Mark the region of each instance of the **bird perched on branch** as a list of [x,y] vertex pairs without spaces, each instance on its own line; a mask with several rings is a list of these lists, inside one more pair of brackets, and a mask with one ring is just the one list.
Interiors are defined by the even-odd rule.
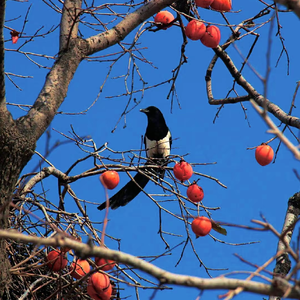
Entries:
[[[160,110],[154,106],[149,106],[148,108],[139,110],[146,114],[148,119],[148,124],[144,138],[146,153],[148,160],[146,165],[156,164],[161,165],[165,164],[170,153],[172,143],[170,130],[166,124],[164,117]],[[122,189],[109,199],[109,204],[112,209],[115,209],[121,206],[124,206],[136,197],[146,185],[150,181],[148,177],[138,172],[134,177],[134,180],[129,181]],[[164,175],[164,170],[162,171],[154,168],[150,168],[145,170],[147,170],[158,175],[162,178]],[[106,206],[106,201],[97,208],[102,211]]]

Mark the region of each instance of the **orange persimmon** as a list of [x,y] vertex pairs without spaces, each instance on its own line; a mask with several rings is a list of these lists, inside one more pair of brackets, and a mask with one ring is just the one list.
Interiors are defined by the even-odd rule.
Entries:
[[230,0],[215,0],[210,4],[212,5],[210,5],[212,9],[219,11],[226,12],[230,11],[232,8],[232,1]]
[[109,271],[110,270],[114,267],[116,263],[112,260],[96,257],[95,260],[95,262],[97,266],[101,266],[101,270],[105,271]]
[[216,48],[219,44],[221,37],[220,31],[219,28],[213,25],[212,26],[208,26],[206,27],[206,31],[200,40],[202,43],[204,45],[211,48]]
[[110,190],[115,188],[118,184],[120,179],[119,176],[119,175],[116,171],[112,171],[108,170],[109,171],[106,171],[102,174],[100,176],[100,180],[104,187],[105,187]]
[[[161,11],[157,13],[157,14],[154,18],[154,22],[156,23],[160,23],[164,25],[166,25],[173,21],[175,19],[173,15],[173,14],[168,11],[164,10],[166,11]],[[168,25],[170,26],[164,26],[163,30],[164,29],[165,30],[173,25]]]
[[212,228],[212,224],[210,220],[206,217],[202,216],[201,217],[197,217],[193,220],[191,225],[192,229],[192,230],[196,235],[197,237],[202,236],[206,236],[210,232]]
[[87,260],[78,259],[77,261],[72,263],[70,267],[71,275],[73,277],[76,279],[79,279],[86,275],[86,274],[90,272],[90,266]]
[[256,148],[255,155],[255,157],[257,161],[261,166],[265,166],[272,162],[274,156],[274,152],[272,148],[269,145],[263,144]]
[[197,203],[203,200],[204,196],[204,193],[202,187],[199,186],[195,183],[194,183],[190,185],[187,190],[187,195],[190,200],[195,203]]
[[193,169],[191,165],[185,161],[183,160],[181,160],[178,164],[177,162],[173,168],[174,175],[178,180],[183,181],[190,179],[193,174]]
[[189,22],[185,29],[185,32],[186,36],[192,40],[198,40],[204,35],[206,31],[206,27],[204,23],[200,21],[196,20],[193,20]]
[[105,274],[98,272],[93,274],[92,274],[88,282],[87,291],[88,295],[95,300],[108,300],[111,298],[112,292],[112,288],[109,277]]
[[47,265],[52,271],[57,272],[65,268],[68,262],[68,261],[66,258],[66,257],[65,253],[61,252],[61,251],[57,249],[49,252],[47,256]]

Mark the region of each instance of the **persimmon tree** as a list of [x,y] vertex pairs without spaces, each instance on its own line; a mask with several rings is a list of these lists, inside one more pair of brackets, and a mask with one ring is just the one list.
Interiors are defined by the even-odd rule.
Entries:
[[[30,20],[30,6],[23,13],[24,22],[22,28],[13,28],[13,20],[5,20],[6,0],[0,2],[0,22],[2,31],[0,44],[1,58],[0,89],[0,205],[1,209],[0,228],[0,294],[3,299],[23,299],[27,297],[34,299],[59,299],[66,295],[71,299],[89,299],[86,290],[88,276],[98,270],[91,257],[96,256],[111,259],[119,263],[116,270],[109,273],[114,287],[113,297],[122,297],[122,290],[128,285],[133,285],[139,299],[139,289],[153,289],[155,293],[172,285],[181,285],[201,289],[229,289],[227,300],[244,291],[279,297],[299,298],[299,290],[295,276],[299,268],[299,256],[297,251],[290,246],[290,240],[299,215],[299,193],[291,197],[283,231],[279,233],[265,220],[255,222],[258,227],[246,227],[250,230],[266,230],[278,237],[279,245],[276,255],[250,275],[245,281],[224,277],[205,279],[198,277],[178,275],[154,266],[150,257],[146,261],[132,255],[106,248],[105,243],[108,238],[117,240],[121,237],[110,237],[106,229],[108,219],[106,215],[101,226],[96,222],[91,222],[85,206],[96,204],[86,202],[78,197],[73,184],[87,178],[98,177],[108,169],[126,173],[131,180],[131,172],[140,172],[156,183],[164,194],[159,195],[142,190],[157,205],[160,223],[159,234],[167,249],[165,254],[171,250],[162,227],[162,215],[166,214],[182,223],[185,230],[184,245],[179,262],[184,255],[186,245],[190,245],[207,274],[211,276],[210,271],[196,251],[191,236],[190,223],[200,210],[210,218],[215,231],[225,234],[224,225],[237,226],[213,221],[213,212],[216,208],[191,202],[185,194],[189,183],[179,182],[172,174],[172,164],[186,155],[173,150],[168,166],[164,166],[167,175],[163,180],[150,173],[144,165],[147,160],[142,146],[138,149],[110,148],[107,143],[97,145],[93,138],[80,136],[75,129],[70,133],[61,133],[66,142],[80,149],[81,155],[65,172],[46,158],[50,150],[44,156],[36,151],[36,145],[56,116],[64,113],[59,110],[64,101],[68,103],[67,93],[80,65],[85,62],[110,63],[108,68],[100,68],[99,73],[104,78],[95,101],[84,113],[89,113],[111,78],[116,64],[128,55],[128,64],[126,74],[117,74],[124,79],[125,91],[112,96],[124,99],[120,120],[126,120],[130,111],[137,108],[146,93],[165,84],[171,84],[167,96],[172,108],[178,103],[176,86],[185,63],[189,63],[185,53],[187,41],[184,31],[185,22],[196,18],[205,23],[219,25],[218,21],[202,19],[200,10],[190,1],[153,0],[148,2],[100,3],[93,1],[70,0],[62,1],[43,1],[57,15],[60,23],[51,29],[37,28],[34,34],[28,35],[25,28]],[[299,16],[300,2],[286,0],[267,3],[263,1],[258,1],[261,5],[252,16],[231,24],[223,12],[214,12],[222,18],[222,25],[230,31],[229,39],[211,50],[212,56],[205,75],[207,97],[209,105],[219,105],[219,112],[228,104],[241,105],[246,114],[243,103],[250,102],[281,144],[285,144],[296,158],[300,158],[299,150],[294,144],[299,142],[293,131],[300,128],[299,118],[293,115],[294,103],[299,83],[289,110],[285,111],[268,98],[268,71],[265,77],[260,77],[265,92],[260,93],[244,74],[257,40],[259,28],[270,24],[278,28],[277,35],[282,45],[282,55],[288,55],[281,32],[280,14],[295,14]],[[178,37],[182,42],[179,48],[180,58],[170,77],[163,81],[145,82],[139,64],[154,65],[143,55],[144,36],[167,28],[162,24],[155,24],[151,17],[166,7],[176,15],[172,25],[178,28]],[[18,88],[15,78],[22,77],[7,70],[4,58],[9,51],[21,56],[40,68],[49,70],[37,98],[25,104],[11,102],[6,91],[6,81]],[[45,262],[47,247],[68,247],[70,259],[87,258],[93,267],[91,273],[75,282],[67,269],[57,273],[51,273]],[[231,78],[232,87],[224,98],[217,99],[212,95],[217,86],[212,75],[218,61],[222,62],[226,76]],[[46,39],[59,30],[57,38],[58,54],[52,55],[36,49],[24,50],[24,45],[30,46],[39,37]],[[243,62],[239,69],[227,51],[249,36],[254,36],[254,42],[245,56],[241,55]],[[269,274],[268,284],[250,280],[265,269],[273,260],[277,260],[275,274]],[[51,200],[42,184],[49,178],[55,178],[58,189],[56,200]],[[35,154],[41,158],[41,164],[32,172],[21,173]],[[225,183],[213,176],[195,171],[196,178],[204,177],[225,188]],[[162,195],[175,202],[179,211],[157,200]],[[131,266],[156,278],[156,282],[135,273],[131,274]],[[65,201],[67,195],[75,202],[76,212],[68,210]],[[18,107],[26,111],[13,118],[10,108]],[[282,131],[275,125],[270,116],[285,125]],[[284,134],[287,129],[294,134],[294,140],[289,140]],[[12,36],[19,48],[8,49]],[[79,173],[73,173],[74,169],[88,161]],[[292,271],[287,275],[291,267],[289,256],[295,261]],[[234,13],[239,19],[239,3]],[[200,162],[190,162],[196,168]],[[277,3],[283,4],[287,8],[279,7]],[[151,168],[162,168],[154,164]],[[214,241],[220,241],[211,234]],[[24,5],[21,0],[16,5]]]

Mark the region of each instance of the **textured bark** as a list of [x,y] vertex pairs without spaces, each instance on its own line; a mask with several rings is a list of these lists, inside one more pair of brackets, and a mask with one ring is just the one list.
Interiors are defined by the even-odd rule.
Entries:
[[[0,133],[0,228],[4,229],[8,228],[8,222],[9,206],[12,194],[14,190],[16,181],[17,181],[20,173],[31,157],[34,152],[35,144],[34,140],[31,140],[26,137],[26,133],[23,132],[23,128],[18,127],[15,122],[8,122],[4,127],[2,122]],[[0,277],[0,296],[1,300],[5,288],[10,281],[9,266],[5,248],[5,240],[1,240],[0,245],[0,264],[1,268]],[[4,119],[2,114],[1,119]]]
[[[295,224],[296,224],[300,214],[300,193],[298,192],[291,197],[288,202],[288,207],[285,219],[281,233],[282,234],[284,233],[283,241],[279,239],[278,245],[277,252],[286,251],[276,259],[276,265],[274,269],[274,285],[279,287],[283,284],[280,278],[285,278],[290,271],[291,267],[291,260],[289,259],[289,255],[286,249],[285,243],[288,245],[290,245],[294,229]],[[282,298],[274,296],[270,296],[269,300],[279,300]]]
[[79,21],[79,18],[81,11],[82,0],[70,0],[69,1],[65,1],[64,4],[61,22],[60,31],[60,41],[59,50],[61,51],[67,47],[70,40],[75,39],[77,38]]
[[4,40],[3,29],[5,18],[5,0],[0,0],[0,27],[1,31],[0,38],[0,105],[3,105],[5,102],[5,82],[4,63]]

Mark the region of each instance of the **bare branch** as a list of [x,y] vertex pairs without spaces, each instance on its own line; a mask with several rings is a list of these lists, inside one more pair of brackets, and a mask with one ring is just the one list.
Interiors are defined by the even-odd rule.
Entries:
[[119,23],[111,29],[95,36],[93,36],[87,39],[89,46],[89,50],[85,55],[90,55],[114,45],[122,40],[130,33],[140,24],[159,11],[174,2],[173,0],[153,0],[155,1],[150,1],[132,13],[127,16]]

